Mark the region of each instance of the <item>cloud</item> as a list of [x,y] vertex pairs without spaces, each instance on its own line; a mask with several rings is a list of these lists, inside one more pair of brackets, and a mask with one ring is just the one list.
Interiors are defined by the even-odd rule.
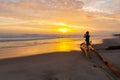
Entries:
[[8,0],[10,1],[6,0],[8,1],[1,0],[4,4],[9,5],[13,5],[18,7],[19,5],[19,7],[32,8],[37,8],[41,9],[41,8],[56,9],[56,8],[59,9],[80,9],[81,8],[83,3],[81,1],[71,0],[16,0],[18,1],[14,0]]
[[60,13],[65,11],[66,12],[70,10],[72,11],[73,10],[81,9],[83,4],[81,1],[71,0],[0,0],[1,1],[0,6],[0,16],[11,17],[27,18],[31,18],[35,17],[33,18],[41,17],[39,18],[44,17],[45,19],[45,17],[49,18],[47,17],[53,16],[60,12]]
[[[100,13],[112,14],[116,14],[120,13],[120,0],[85,0],[84,3],[86,5],[83,6],[83,10],[91,12]],[[82,0],[81,0],[79,1],[84,1]]]
[[83,27],[88,28],[92,30],[97,29],[102,29],[106,27],[107,30],[107,28],[111,29],[111,30],[113,29],[108,27],[110,27],[114,26],[116,29],[117,31],[118,26],[120,23],[120,18],[119,11],[120,13],[120,8],[119,3],[120,5],[120,0],[0,0],[0,27],[3,26],[8,26],[13,27],[11,26],[36,27],[41,29],[46,28],[51,28],[52,30],[52,26],[58,27],[59,26],[55,24],[59,24],[61,27],[60,23],[64,23],[68,26],[73,28],[73,27],[78,29],[85,28]]

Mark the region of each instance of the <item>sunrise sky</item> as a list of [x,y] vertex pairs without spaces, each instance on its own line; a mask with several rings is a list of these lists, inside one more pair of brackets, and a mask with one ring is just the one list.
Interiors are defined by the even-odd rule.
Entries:
[[62,33],[70,33],[85,32],[86,30],[93,31],[103,31],[120,32],[120,0],[0,0],[0,33]]

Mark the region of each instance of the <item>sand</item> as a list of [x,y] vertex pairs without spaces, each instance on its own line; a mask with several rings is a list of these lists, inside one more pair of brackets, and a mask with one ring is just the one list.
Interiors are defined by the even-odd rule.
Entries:
[[101,56],[102,56],[108,60],[106,61],[109,61],[111,65],[112,62],[112,66],[113,64],[115,68],[114,69],[115,74],[119,77],[120,80],[120,46],[119,48],[120,44],[120,37],[115,37],[117,38],[108,39],[104,39],[102,44],[96,45],[97,50]]
[[[84,56],[83,55],[81,51],[71,51],[69,52],[57,52],[45,54],[36,55],[32,56],[16,58],[6,59],[1,59],[0,62],[0,80],[119,80],[119,78],[116,78],[116,77],[104,63],[99,59],[95,53],[91,52],[90,54],[92,58],[93,59],[89,59]],[[108,44],[106,47],[107,42],[106,44],[96,45],[95,46],[100,54],[107,58],[108,59],[119,68],[120,68],[120,61],[118,58],[119,54],[119,50],[113,51],[112,52],[107,50],[106,52],[105,48],[112,45]],[[108,39],[113,42],[112,40]]]
[[[102,44],[96,45],[96,47],[98,51],[100,53],[100,55],[104,56],[104,57],[106,57],[109,61],[111,61],[116,67],[120,69],[120,49],[119,49],[119,46],[120,46],[120,38],[118,37],[118,38],[112,38],[112,39],[104,39]],[[112,47],[111,49],[108,49],[109,47]],[[112,48],[113,48],[113,49]],[[116,48],[116,49],[115,49]]]
[[96,67],[95,63],[91,61],[82,55],[80,51],[72,51],[70,52],[59,52],[47,54],[38,55],[34,56],[24,57],[19,58],[9,59],[0,60],[0,80],[109,80],[109,79],[106,75],[101,69]]

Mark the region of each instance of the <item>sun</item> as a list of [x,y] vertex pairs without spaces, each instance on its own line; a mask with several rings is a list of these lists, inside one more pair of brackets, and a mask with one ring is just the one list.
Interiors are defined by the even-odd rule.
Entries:
[[67,33],[69,30],[70,29],[64,28],[60,28],[59,31],[63,33]]

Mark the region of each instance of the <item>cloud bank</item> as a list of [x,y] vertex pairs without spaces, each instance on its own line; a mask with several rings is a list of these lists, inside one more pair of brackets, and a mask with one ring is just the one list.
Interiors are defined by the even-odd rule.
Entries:
[[[88,30],[86,29],[93,30],[103,30],[107,29],[109,31],[113,30],[116,31],[120,31],[117,29],[120,24],[120,0],[0,0],[0,28],[5,27],[13,28],[17,26],[24,28],[25,27],[45,29],[49,29],[51,30],[55,25],[57,28],[56,24],[63,23],[67,26],[68,25],[73,28],[79,29]],[[112,29],[113,25],[116,28]],[[83,29],[83,25],[85,28]]]

